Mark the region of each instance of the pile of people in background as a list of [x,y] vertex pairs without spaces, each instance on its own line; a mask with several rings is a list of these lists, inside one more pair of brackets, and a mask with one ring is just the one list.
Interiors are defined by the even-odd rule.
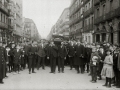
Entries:
[[11,73],[13,72],[14,75],[18,74],[16,73],[20,74],[20,71],[25,69],[28,68],[29,74],[36,73],[35,70],[36,67],[38,71],[41,66],[43,70],[45,70],[45,66],[49,66],[51,69],[50,73],[56,74],[56,65],[58,65],[58,73],[64,73],[64,71],[65,65],[66,65],[70,66],[70,70],[73,70],[74,67],[76,71],[79,75],[79,73],[83,74],[87,72],[92,77],[91,82],[96,84],[97,80],[102,80],[102,77],[106,77],[106,81],[104,85],[102,85],[110,88],[112,84],[118,88],[120,88],[120,47],[117,45],[113,45],[108,43],[104,43],[98,44],[99,43],[93,44],[95,43],[91,44],[81,43],[78,39],[78,41],[73,40],[71,41],[63,41],[59,43],[55,43],[54,41],[46,42],[45,43],[42,39],[40,42],[27,42],[23,44],[22,42],[21,44],[9,43],[8,45],[3,42],[0,42],[0,83],[3,84],[3,79],[8,77],[6,73],[8,72]]

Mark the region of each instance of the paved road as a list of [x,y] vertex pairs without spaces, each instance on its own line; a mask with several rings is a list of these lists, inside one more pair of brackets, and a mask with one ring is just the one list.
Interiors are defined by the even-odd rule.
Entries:
[[99,81],[96,83],[91,83],[90,81],[91,77],[90,76],[89,77],[87,73],[83,74],[77,74],[75,70],[69,70],[69,67],[65,67],[65,73],[60,73],[56,72],[56,74],[53,74],[49,73],[50,69],[49,67],[46,67],[46,70],[39,69],[41,70],[37,71],[39,70],[36,70],[37,73],[33,74],[28,74],[28,70],[21,71],[21,74],[14,75],[12,74],[13,73],[9,74],[9,78],[5,79],[4,80],[5,84],[1,85],[0,86],[0,90],[29,90],[29,89],[32,90],[50,90],[48,89],[55,90],[61,89],[68,90],[78,90],[76,89],[81,90],[79,89],[83,90],[88,89],[94,90],[92,89],[97,90],[95,89],[102,90],[118,90],[113,87],[111,89],[101,86],[106,82],[103,80]]

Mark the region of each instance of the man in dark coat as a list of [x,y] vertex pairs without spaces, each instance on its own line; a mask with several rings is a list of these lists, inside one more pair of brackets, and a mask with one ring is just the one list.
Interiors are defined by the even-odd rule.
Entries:
[[90,45],[88,45],[86,51],[87,49],[87,59],[86,63],[87,67],[87,73],[89,73],[90,67],[89,69],[90,65],[89,67],[90,61],[91,54],[92,52],[92,47],[91,49]]
[[[8,62],[7,60],[4,64],[5,66],[5,75],[3,75],[7,78],[8,77],[7,74],[7,68]],[[3,44],[4,49],[5,48],[7,54],[6,46],[7,48],[7,45],[4,41]],[[8,56],[7,55],[7,59],[8,61]]]
[[79,49],[80,49],[79,53],[80,61],[79,63],[82,75],[84,72],[84,67],[85,61],[84,59],[85,55],[85,51],[84,53],[85,49],[84,46],[82,44],[81,42]]
[[0,42],[0,84],[3,84],[4,83],[3,80],[5,74],[5,70],[4,72],[5,68],[4,69],[5,65],[5,64],[7,60],[7,53],[5,49],[4,47],[3,49],[2,42]]
[[56,60],[58,56],[58,48],[54,43],[53,41],[52,41],[48,49],[47,54],[47,58],[50,59],[51,72],[49,73],[54,73],[55,75],[56,65]]
[[19,45],[18,46],[17,44],[16,49],[15,48],[13,52],[14,60],[13,59],[14,66],[14,70],[15,74],[14,72],[15,75],[17,70],[19,75],[20,69],[21,57],[21,53]]
[[32,68],[32,73],[36,73],[34,70],[36,60],[35,59],[36,54],[37,52],[37,48],[35,46],[36,43],[34,41],[31,46],[30,44],[28,51],[29,55],[28,54],[29,62],[28,60],[29,66],[29,74],[31,74],[31,70]]
[[69,46],[68,47],[68,53],[70,64],[70,70],[72,70],[74,63],[74,61],[75,49],[74,43],[71,41]]
[[25,53],[25,57],[24,55],[25,58],[24,61],[25,59],[24,64],[24,70],[26,68],[26,64],[28,64],[28,51],[29,47],[28,42],[26,42],[23,49],[24,49]]
[[46,55],[45,50],[45,46],[42,40],[41,41],[41,42],[38,46],[37,54],[38,56],[37,68],[39,71],[40,63],[40,61],[42,65],[42,69],[45,69],[45,57]]
[[[62,71],[63,74],[64,72],[64,62],[66,58],[67,54],[67,51],[65,45],[64,47],[64,42],[61,42],[61,44],[58,48],[58,71],[60,74],[60,71]],[[59,69],[63,69],[61,70]]]
[[13,43],[11,43],[11,46],[9,54],[10,54],[11,59],[10,63],[11,67],[10,65],[11,69],[11,72],[14,71],[14,66],[13,59],[14,61],[14,56],[13,52],[15,48],[15,44]]
[[80,61],[80,42],[77,42],[77,45],[75,47],[75,55],[74,60],[74,64],[76,67],[77,73],[79,73],[79,69]]
[[104,61],[106,54],[103,48],[104,47],[100,47],[100,48],[98,52],[99,56],[101,57],[101,61],[99,63],[98,68],[98,72],[99,80],[103,79],[101,77],[101,72],[103,67],[103,63],[102,62]]

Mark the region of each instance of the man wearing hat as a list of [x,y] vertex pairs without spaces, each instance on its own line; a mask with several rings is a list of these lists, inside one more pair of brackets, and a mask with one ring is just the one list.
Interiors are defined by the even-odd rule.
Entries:
[[[5,61],[4,66],[5,66],[4,69],[5,74],[4,77],[8,77],[7,74],[7,68],[8,60],[8,56],[6,57],[7,59],[7,61]],[[6,46],[7,48],[7,45],[4,41],[2,46],[4,47],[2,48],[5,48],[7,54]]]
[[46,55],[45,50],[45,46],[43,42],[43,41],[42,39],[40,44],[39,42],[37,53],[38,54],[38,58],[37,69],[39,70],[40,61],[42,64],[42,69],[45,69],[45,57]]
[[0,84],[3,84],[4,83],[3,80],[5,72],[3,71],[5,70],[4,66],[5,64],[3,63],[6,63],[7,59],[7,53],[5,49],[2,45],[2,42],[0,40]]
[[54,73],[55,75],[56,65],[56,60],[58,55],[57,51],[58,53],[58,47],[53,43],[55,42],[51,41],[50,45],[47,51],[47,58],[50,59],[51,72],[49,73]]
[[35,46],[36,43],[34,42],[31,43],[33,44],[29,46],[28,52],[29,56],[28,54],[29,62],[28,60],[29,66],[29,74],[31,74],[31,70],[32,68],[32,73],[36,73],[34,70],[35,64],[35,60],[36,62],[35,57],[37,53],[37,48]]

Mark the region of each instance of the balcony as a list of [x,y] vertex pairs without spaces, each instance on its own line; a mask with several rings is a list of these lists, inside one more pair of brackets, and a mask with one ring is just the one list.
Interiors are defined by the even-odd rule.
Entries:
[[105,15],[98,17],[95,19],[95,24],[97,24],[103,22],[107,20],[110,20],[114,18],[115,17],[119,17],[120,16],[120,12],[118,11],[120,11],[120,7],[112,11],[110,11],[110,12],[105,14]]
[[83,14],[84,18],[85,18],[94,12],[94,8],[92,6],[90,9],[83,13],[85,14]]
[[4,13],[8,14],[8,10],[7,7],[5,7],[0,1],[0,11],[1,9]]
[[1,22],[0,23],[0,28],[4,29],[8,29],[8,24]]
[[100,2],[100,0],[94,0],[94,5],[98,5]]

